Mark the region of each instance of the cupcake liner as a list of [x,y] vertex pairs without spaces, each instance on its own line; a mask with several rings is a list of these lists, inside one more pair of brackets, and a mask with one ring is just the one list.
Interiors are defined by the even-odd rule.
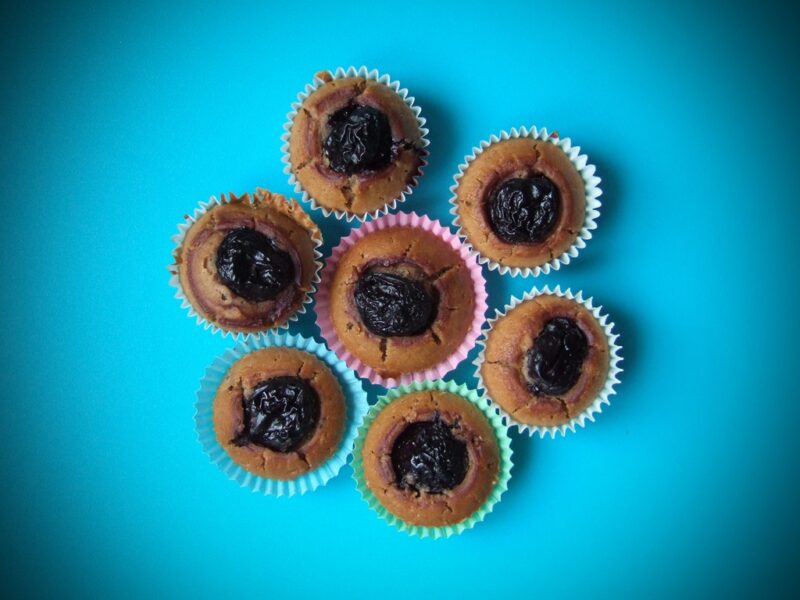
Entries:
[[411,194],[428,163],[427,159],[429,142],[427,135],[429,130],[425,127],[426,119],[420,116],[421,108],[415,105],[415,98],[408,95],[408,89],[400,87],[399,83],[386,74],[381,75],[376,69],[369,70],[364,66],[357,68],[351,66],[346,69],[339,67],[331,75],[334,80],[357,76],[387,85],[401,97],[416,116],[421,135],[421,163],[417,173],[398,197],[377,210],[360,215],[353,214],[324,207],[306,192],[291,170],[290,151],[289,152],[292,124],[297,113],[306,98],[326,82],[317,76],[298,94],[297,99],[291,106],[291,110],[287,113],[282,136],[282,161],[285,165],[283,172],[288,175],[289,184],[294,186],[295,193],[302,194],[303,201],[309,201],[313,209],[320,209],[327,218],[332,214],[340,221],[343,217],[348,223],[354,219],[360,222],[366,221],[368,217],[376,218],[397,208],[398,203],[404,202],[407,196]]
[[[588,162],[588,157],[580,152],[580,146],[573,146],[570,138],[560,138],[557,132],[550,133],[545,129],[538,129],[533,125],[530,129],[523,127],[518,130],[514,127],[508,132],[504,130],[498,135],[491,135],[488,141],[481,141],[478,147],[474,147],[471,154],[466,157],[454,177],[454,184],[450,187],[451,197],[449,201],[452,206],[449,212],[453,215],[453,223],[457,230],[458,234],[467,246],[478,254],[478,261],[492,270],[498,270],[501,275],[509,273],[513,276],[537,276],[543,273],[547,274],[552,270],[558,270],[562,265],[568,265],[586,245],[586,241],[592,238],[592,231],[597,227],[596,220],[600,215],[601,202],[598,198],[603,194],[599,186],[601,179],[595,175],[596,167]],[[519,137],[528,137],[545,141],[560,147],[565,153],[581,175],[585,184],[586,210],[584,223],[575,241],[563,254],[542,265],[534,267],[513,267],[501,264],[485,256],[475,250],[462,228],[458,212],[456,191],[460,180],[470,163],[488,147],[497,142]]]
[[[270,333],[249,337],[216,358],[206,370],[196,394],[195,426],[199,442],[212,462],[231,479],[237,481],[241,486],[264,495],[283,496],[301,495],[323,486],[332,478],[336,476],[347,461],[360,425],[368,409],[367,397],[362,385],[353,372],[324,345],[308,338],[284,333]],[[336,376],[343,391],[347,405],[346,418],[342,439],[335,453],[323,464],[293,480],[281,480],[265,478],[251,473],[235,463],[216,439],[213,422],[213,403],[218,387],[230,367],[238,360],[251,352],[269,347],[285,347],[294,348],[313,354],[325,363]]]
[[[490,402],[484,396],[462,384],[458,384],[452,381],[437,380],[416,383],[389,390],[387,394],[378,398],[376,404],[370,407],[368,414],[359,428],[353,451],[353,476],[360,494],[372,510],[391,525],[414,536],[437,539],[459,534],[485,519],[507,489],[513,465],[511,443],[506,426],[499,415],[494,412]],[[400,396],[420,390],[437,390],[456,394],[475,404],[485,415],[495,431],[499,449],[499,464],[498,477],[488,497],[475,513],[459,523],[452,525],[436,527],[430,527],[408,524],[384,507],[366,484],[363,466],[362,453],[365,437],[372,422],[384,407]]]
[[[610,405],[610,397],[616,393],[615,386],[620,383],[618,376],[623,370],[619,365],[622,360],[621,347],[617,342],[619,334],[613,333],[614,323],[609,321],[607,314],[602,313],[602,306],[593,306],[593,298],[584,299],[581,291],[574,295],[569,288],[562,292],[559,285],[552,290],[546,286],[540,290],[536,288],[526,293],[520,298],[512,297],[502,310],[497,310],[493,318],[488,319],[478,343],[480,351],[474,362],[475,368],[475,376],[478,381],[478,389],[484,392],[498,414],[502,416],[506,424],[516,426],[520,432],[526,432],[531,436],[536,432],[542,439],[547,435],[554,439],[557,433],[565,436],[567,431],[576,432],[576,426],[584,428],[586,420],[595,422],[595,415],[601,413],[603,405]],[[485,359],[486,343],[489,334],[495,322],[519,304],[540,295],[554,295],[574,300],[589,310],[604,330],[609,345],[609,368],[605,383],[595,400],[583,411],[564,424],[556,426],[535,426],[522,423],[517,421],[497,403],[491,400],[481,374],[481,367]]]
[[[320,273],[322,266],[322,255],[321,248],[324,243],[320,234],[313,238],[314,246],[315,271],[311,281],[311,287],[308,291],[300,307],[283,323],[260,332],[238,332],[226,329],[209,321],[195,310],[189,301],[182,287],[178,272],[178,266],[175,260],[167,267],[170,274],[169,285],[176,289],[175,298],[181,301],[181,308],[187,309],[187,316],[195,319],[197,324],[202,325],[205,330],[211,329],[212,333],[221,332],[224,338],[229,335],[235,340],[244,339],[272,330],[276,331],[288,328],[291,322],[296,321],[300,315],[305,313],[312,300],[320,280]],[[171,238],[174,244],[173,258],[175,258],[181,246],[190,227],[197,221],[209,210],[217,204],[226,204],[230,202],[223,193],[221,201],[212,195],[208,202],[201,202],[191,215],[185,215],[184,221],[177,224],[178,233]],[[287,201],[297,203],[293,198]],[[253,202],[252,196],[249,201]]]
[[[481,268],[476,262],[475,255],[462,245],[457,237],[438,221],[412,213],[400,213],[386,215],[375,220],[364,223],[341,240],[327,260],[321,276],[321,281],[316,298],[317,321],[322,336],[331,348],[349,367],[357,372],[359,376],[384,387],[392,387],[430,379],[439,379],[452,370],[467,357],[470,350],[474,347],[484,321],[487,308],[487,294]],[[341,256],[360,239],[375,231],[391,228],[397,226],[417,227],[433,233],[442,239],[456,251],[468,267],[475,292],[475,309],[472,323],[462,343],[449,357],[437,364],[424,370],[404,374],[398,378],[386,378],[364,363],[347,349],[337,335],[329,314],[331,279]]]

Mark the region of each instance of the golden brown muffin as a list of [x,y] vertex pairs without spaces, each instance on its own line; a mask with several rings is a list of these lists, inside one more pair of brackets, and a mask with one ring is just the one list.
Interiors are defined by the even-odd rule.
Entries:
[[259,188],[252,203],[249,194],[237,198],[232,193],[228,202],[223,194],[222,202],[209,210],[189,228],[181,245],[175,252],[175,262],[183,292],[195,311],[211,323],[225,330],[246,333],[263,331],[283,324],[302,306],[312,289],[316,272],[315,247],[323,239],[318,228],[295,201]]
[[585,186],[581,175],[562,149],[554,143],[528,137],[520,137],[494,142],[471,161],[457,183],[455,202],[463,234],[480,254],[502,265],[532,268],[543,265],[566,252],[578,236],[585,220],[586,207]]
[[291,348],[272,347],[249,353],[232,365],[219,386],[213,402],[213,423],[218,442],[237,464],[253,474],[272,479],[294,479],[317,467],[334,454],[342,438],[346,411],[344,395],[336,378],[327,366],[312,354]]
[[421,228],[398,226],[371,232],[354,243],[340,258],[330,284],[330,317],[337,335],[348,351],[384,377],[390,378],[427,369],[441,363],[459,347],[470,330],[475,310],[475,292],[469,269],[457,252],[437,235]]
[[304,190],[322,207],[357,215],[364,215],[381,208],[398,198],[419,173],[425,154],[423,138],[415,113],[395,91],[383,83],[357,76],[334,80],[330,72],[324,71],[315,76],[325,82],[305,99],[293,120],[290,132],[289,149],[290,169]]
[[392,401],[375,418],[369,427],[362,450],[365,482],[385,508],[409,524],[427,526],[444,526],[459,523],[477,511],[488,497],[497,479],[499,470],[499,448],[495,433],[485,415],[473,404],[459,395],[441,391],[425,390],[407,394]]
[[479,370],[489,398],[498,404],[517,421],[534,426],[557,426],[567,423],[586,409],[596,398],[604,385],[609,368],[609,347],[604,330],[589,310],[579,302],[552,294],[542,294],[521,303],[497,320],[490,328],[486,342],[485,358]]

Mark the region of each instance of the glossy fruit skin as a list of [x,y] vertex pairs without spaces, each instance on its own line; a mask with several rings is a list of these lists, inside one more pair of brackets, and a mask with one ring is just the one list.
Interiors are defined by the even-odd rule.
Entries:
[[357,283],[355,293],[355,303],[362,321],[368,330],[376,335],[387,337],[419,335],[428,329],[436,317],[438,301],[420,282],[396,274],[385,272],[368,272],[360,277]]
[[251,302],[259,302],[273,299],[291,284],[296,275],[295,267],[290,254],[280,249],[272,239],[260,232],[243,226],[228,233],[218,248],[216,256],[216,265],[217,273],[224,285],[237,295]]
[[320,415],[320,402],[317,393],[307,380],[294,376],[279,376],[262,381],[256,385],[251,394],[243,399],[244,421],[244,428],[234,441],[237,446],[252,444],[283,453],[294,451],[305,442],[318,423]]
[[388,118],[383,112],[375,108],[358,104],[351,104],[333,113],[329,118],[327,124],[328,132],[323,142],[323,152],[331,169],[335,172],[350,175],[379,170],[389,165],[392,159],[393,147],[392,133]]
[[560,193],[551,180],[541,174],[531,177],[510,179],[500,184],[493,192],[487,204],[490,225],[497,236],[507,243],[540,243],[553,231],[561,211]]
[[399,435],[392,448],[391,459],[398,488],[433,493],[438,493],[455,488],[464,480],[468,466],[468,455],[466,444],[454,436],[450,427],[437,416],[434,420],[411,423]]
[[538,395],[558,395],[566,392],[574,386],[580,376],[582,365],[588,353],[588,342],[586,336],[574,320],[566,317],[556,317],[546,323],[536,338],[532,347],[526,355],[527,373],[532,391]]

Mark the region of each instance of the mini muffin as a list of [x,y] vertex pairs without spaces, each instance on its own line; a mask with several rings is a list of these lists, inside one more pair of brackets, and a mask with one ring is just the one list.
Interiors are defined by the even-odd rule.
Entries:
[[231,366],[220,384],[213,401],[213,424],[217,440],[234,462],[255,475],[272,479],[290,480],[316,468],[335,453],[342,437],[346,414],[345,398],[337,379],[325,363],[310,353],[287,347],[272,347],[249,353]]
[[315,75],[320,85],[302,101],[292,121],[288,134],[288,162],[290,171],[302,189],[321,207],[350,215],[362,216],[383,208],[410,190],[424,163],[426,141],[418,117],[419,109],[412,109],[413,104],[398,93],[397,87],[366,77],[366,70],[357,75],[352,69],[346,77],[336,78],[325,70]]
[[460,395],[440,390],[422,390],[408,393],[390,402],[372,421],[365,436],[361,455],[365,483],[383,506],[390,512],[409,524],[434,527],[456,524],[468,518],[484,504],[498,479],[500,456],[497,438],[491,424],[481,410]]
[[479,375],[490,399],[495,402],[516,421],[527,425],[548,427],[566,424],[586,410],[595,400],[603,388],[610,368],[609,345],[604,328],[588,308],[576,300],[554,294],[544,293],[522,302],[495,321],[487,335],[483,362],[479,366]]
[[421,227],[394,226],[371,231],[353,243],[334,265],[329,287],[329,317],[336,335],[350,353],[384,378],[393,378],[431,368],[443,362],[460,347],[470,332],[475,314],[476,292],[469,268],[457,251],[438,235]]
[[249,194],[239,197],[232,195],[228,201],[223,194],[221,203],[214,205],[190,226],[175,254],[175,266],[182,292],[196,312],[207,321],[223,330],[238,333],[250,333],[262,331],[285,324],[303,305],[312,289],[319,265],[316,261],[315,250],[323,241],[319,229],[296,202],[259,188],[252,203]]
[[461,228],[461,233],[483,257],[504,267],[530,269],[542,266],[566,253],[578,237],[586,219],[587,207],[585,183],[581,174],[554,137],[543,139],[525,135],[497,140],[489,144],[471,160],[461,175],[456,177],[453,202]]

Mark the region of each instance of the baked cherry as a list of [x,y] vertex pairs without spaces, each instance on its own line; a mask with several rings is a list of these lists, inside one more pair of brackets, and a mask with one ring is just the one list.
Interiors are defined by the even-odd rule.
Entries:
[[388,166],[392,159],[393,140],[389,120],[383,112],[373,107],[357,104],[351,104],[331,114],[328,120],[328,133],[323,142],[323,151],[332,171],[349,175],[370,171],[376,171]]
[[433,421],[420,421],[409,424],[399,435],[393,445],[391,452],[391,460],[398,488],[432,493],[438,493],[455,488],[465,479],[468,465],[468,456],[466,444],[454,436],[451,428],[438,415]]
[[537,336],[532,347],[526,354],[527,372],[530,388],[538,395],[558,395],[566,392],[574,386],[580,375],[583,363],[588,353],[588,344],[586,336],[573,319],[564,317],[557,317],[548,321]]
[[372,271],[361,276],[357,283],[354,296],[357,309],[362,321],[368,330],[376,335],[389,337],[394,336],[408,336],[419,335],[430,327],[436,315],[438,301],[433,290],[429,290],[420,282],[395,273]]
[[272,239],[255,229],[243,227],[233,230],[227,234],[218,248],[216,256],[216,266],[218,275],[227,288],[239,296],[251,302],[259,302],[273,299],[291,284],[295,277],[295,267],[290,254],[280,249]]
[[541,174],[531,177],[510,179],[499,185],[493,192],[488,202],[488,213],[491,229],[504,241],[510,243],[537,243],[543,241],[555,227],[560,214],[560,195],[558,189],[551,180]]
[[239,446],[252,444],[283,453],[295,450],[304,443],[318,423],[320,414],[320,402],[317,393],[307,380],[294,376],[279,376],[268,379],[257,384],[250,395],[243,398],[244,420],[244,429],[232,442]]

